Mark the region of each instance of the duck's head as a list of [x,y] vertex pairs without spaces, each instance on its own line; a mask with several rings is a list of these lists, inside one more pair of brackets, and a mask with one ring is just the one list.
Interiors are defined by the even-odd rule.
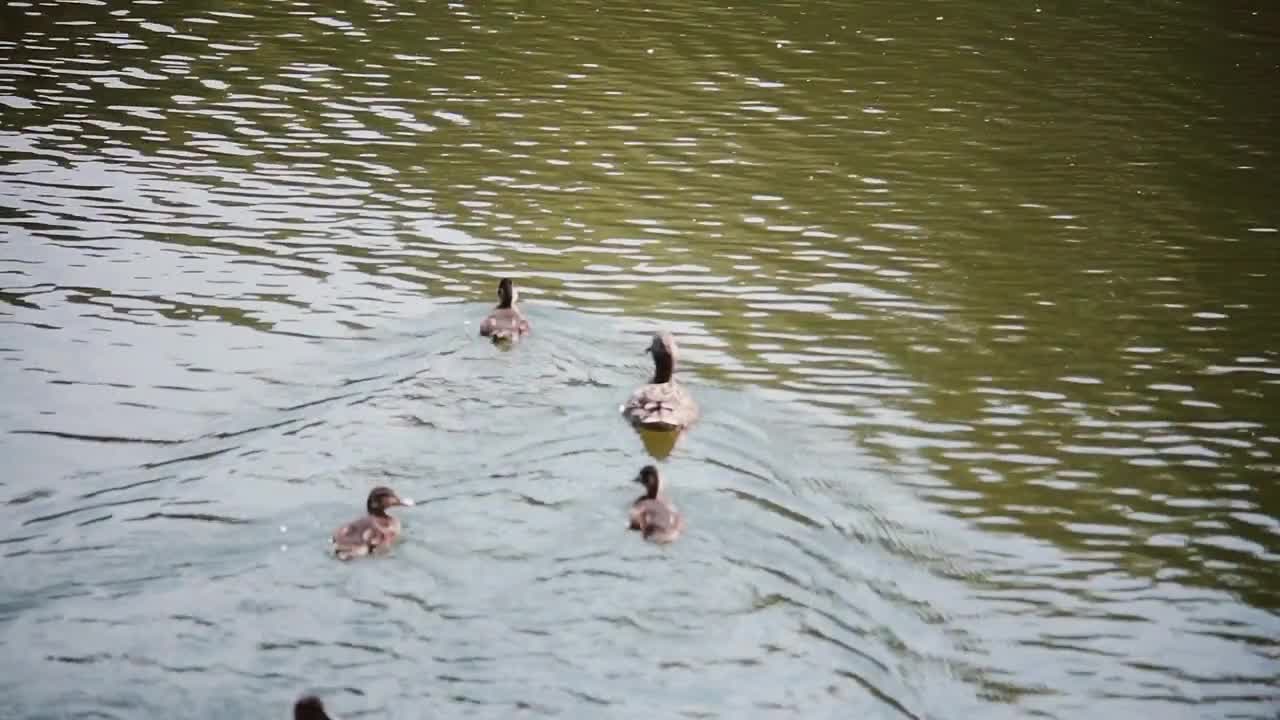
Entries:
[[396,506],[414,506],[414,500],[407,498],[402,498],[393,489],[383,486],[374,488],[369,494],[366,507],[370,515],[384,516],[388,508]]
[[662,481],[660,473],[654,465],[647,465],[642,468],[634,479],[634,481],[645,486],[647,498],[657,498],[662,487]]
[[674,359],[677,353],[677,345],[674,337],[669,331],[658,331],[652,337],[651,344],[645,352],[654,355],[655,357],[666,356]]
[[295,704],[294,709],[294,720],[332,720],[326,712],[322,703],[318,697],[311,695],[300,698]]
[[499,301],[498,308],[509,308],[513,306],[517,299],[518,294],[511,279],[509,278],[503,278],[499,281],[497,293]]

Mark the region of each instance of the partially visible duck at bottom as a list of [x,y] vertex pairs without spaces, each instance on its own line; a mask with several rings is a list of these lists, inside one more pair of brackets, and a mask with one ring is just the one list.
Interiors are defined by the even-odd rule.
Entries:
[[663,494],[664,484],[663,478],[655,466],[646,464],[633,480],[645,487],[645,493],[633,502],[630,513],[629,529],[639,531],[644,538],[658,544],[670,543],[677,539],[685,527],[684,518],[673,503]]
[[499,302],[493,311],[481,322],[479,331],[481,336],[490,337],[494,343],[513,343],[530,332],[530,323],[516,306],[518,292],[509,278],[502,278],[499,282],[497,291]]
[[401,526],[399,519],[389,515],[386,509],[397,506],[414,506],[414,500],[400,497],[394,490],[384,486],[374,487],[368,496],[366,504],[367,514],[338,528],[331,538],[332,550],[339,559],[346,560],[388,550],[400,534]]
[[313,695],[308,695],[301,698],[295,703],[293,714],[294,720],[333,720],[326,712],[322,702],[319,698]]
[[692,424],[699,416],[699,407],[690,394],[674,377],[677,355],[676,339],[668,332],[663,331],[655,334],[646,353],[652,354],[655,365],[655,372],[650,382],[636,389],[622,407],[623,414],[634,426],[645,429],[664,431],[681,430]]

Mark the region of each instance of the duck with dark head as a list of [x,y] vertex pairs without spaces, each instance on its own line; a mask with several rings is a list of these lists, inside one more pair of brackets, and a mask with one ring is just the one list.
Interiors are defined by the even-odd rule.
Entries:
[[640,471],[634,481],[645,486],[645,492],[633,502],[630,513],[629,529],[640,531],[645,539],[661,544],[673,542],[684,531],[685,523],[683,517],[676,507],[663,493],[664,485],[663,478],[655,466],[646,464]]
[[494,343],[513,343],[530,332],[530,324],[516,305],[518,293],[512,281],[508,278],[502,278],[499,282],[497,291],[499,302],[492,312],[480,323],[480,336],[490,337]]
[[394,490],[380,485],[374,488],[367,497],[366,514],[338,528],[331,538],[334,553],[341,561],[388,550],[400,534],[401,522],[387,513],[388,508],[399,506],[414,506],[414,500],[400,497]]
[[699,407],[690,394],[674,377],[677,357],[677,344],[671,333],[663,331],[655,334],[645,353],[653,355],[656,370],[650,382],[637,388],[623,406],[623,415],[635,426],[646,429],[668,431],[685,429],[699,417]]

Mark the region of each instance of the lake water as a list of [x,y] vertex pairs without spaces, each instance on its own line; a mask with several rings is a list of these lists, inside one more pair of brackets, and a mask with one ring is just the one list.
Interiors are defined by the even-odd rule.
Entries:
[[[298,694],[316,690],[341,717],[432,718],[1275,718],[1280,701],[1280,172],[1280,8],[1271,3],[781,2],[777,3],[291,2],[26,1],[0,7],[0,553],[0,695],[12,719],[285,717]],[[660,462],[690,527],[677,544],[657,548],[624,531],[635,471],[669,449],[641,441],[617,407],[651,369],[641,352],[659,327],[680,338],[683,375],[705,416]],[[381,483],[423,503],[400,511],[406,535],[390,557],[345,565],[325,555],[328,536]],[[501,275],[515,278],[535,334],[505,353],[475,336]]]

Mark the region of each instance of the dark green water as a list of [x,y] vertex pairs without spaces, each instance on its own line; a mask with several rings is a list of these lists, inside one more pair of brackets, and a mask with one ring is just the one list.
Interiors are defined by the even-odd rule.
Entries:
[[[32,2],[0,7],[0,537],[0,692],[7,719],[284,717],[297,694],[316,689],[342,717],[799,718],[1275,718],[1280,693],[1280,212],[1275,205],[1280,108],[1280,9],[1266,2],[661,3],[227,2]],[[690,530],[674,547],[654,549],[623,530],[645,448],[616,409],[646,373],[646,334],[663,326],[681,338],[685,376],[706,416],[663,463]],[[327,535],[381,482],[420,500],[391,559],[343,565],[325,556]],[[501,275],[516,277],[536,334],[516,351],[500,354],[474,336]]]

